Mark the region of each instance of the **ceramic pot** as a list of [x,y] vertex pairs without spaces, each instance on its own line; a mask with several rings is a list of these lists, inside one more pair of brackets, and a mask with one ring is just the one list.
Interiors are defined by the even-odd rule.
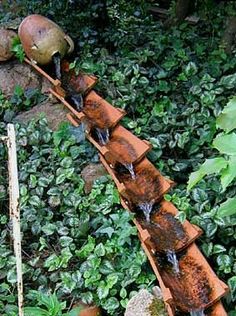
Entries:
[[41,15],[34,14],[27,17],[22,21],[19,27],[18,33],[25,52],[27,57],[39,64],[43,65],[48,64],[52,61],[52,56],[56,54],[56,53],[60,53],[62,59],[67,53],[71,53],[74,48],[74,44],[71,38],[67,35],[64,32],[59,26],[52,21]]
[[12,43],[13,38],[17,36],[17,35],[14,31],[5,29],[0,29],[0,61],[6,61],[10,59],[13,55],[13,52],[11,51]]

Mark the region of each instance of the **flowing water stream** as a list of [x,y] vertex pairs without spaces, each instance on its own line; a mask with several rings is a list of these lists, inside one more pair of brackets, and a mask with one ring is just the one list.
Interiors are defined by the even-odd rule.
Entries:
[[204,310],[202,309],[198,310],[192,311],[190,313],[191,316],[205,316]]
[[105,128],[106,129],[96,128],[95,128],[98,138],[100,144],[102,145],[106,145],[108,143],[110,135],[109,134],[109,129]]
[[79,93],[74,93],[76,94],[72,94],[70,97],[70,99],[75,107],[76,107],[76,110],[80,112],[81,110],[82,112],[83,106],[83,98],[81,94]]
[[60,80],[61,80],[61,58],[60,53],[55,53],[52,58],[53,60],[53,61],[55,68],[56,78]]
[[167,250],[166,255],[167,253],[167,256],[168,262],[172,264],[173,270],[175,274],[179,274],[180,270],[179,268],[179,264],[175,251],[171,250]]
[[125,163],[124,165],[125,167],[130,173],[132,179],[135,180],[136,176],[134,169],[134,167],[132,163]]
[[138,206],[143,212],[147,222],[149,223],[150,221],[150,215],[152,211],[153,205],[153,203],[143,202],[145,203],[140,203]]

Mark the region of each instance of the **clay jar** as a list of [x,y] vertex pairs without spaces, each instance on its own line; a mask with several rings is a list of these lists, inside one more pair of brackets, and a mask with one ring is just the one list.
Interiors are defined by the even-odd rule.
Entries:
[[30,15],[23,20],[19,27],[18,33],[25,52],[28,58],[34,61],[39,64],[44,65],[49,64],[52,60],[52,56],[59,53],[62,59],[67,53],[72,53],[74,46],[72,39],[67,35],[66,35],[60,27],[52,21],[40,15],[34,15]]
[[0,61],[6,61],[10,59],[13,55],[13,52],[11,51],[12,43],[13,38],[17,36],[17,35],[14,31],[5,29],[0,29]]

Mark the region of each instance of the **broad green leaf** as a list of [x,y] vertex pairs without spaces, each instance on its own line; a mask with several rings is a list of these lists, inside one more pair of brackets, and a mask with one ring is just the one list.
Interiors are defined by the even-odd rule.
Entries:
[[208,257],[212,254],[213,248],[213,243],[211,242],[207,242],[209,243],[205,243],[202,245],[202,249],[205,255]]
[[119,306],[119,300],[118,302],[117,298],[113,297],[109,297],[111,298],[108,298],[108,301],[107,299],[104,305],[104,308],[109,311],[115,311]]
[[60,237],[60,244],[62,247],[66,247],[70,245],[73,241],[73,238],[72,238],[68,236],[64,236]]
[[233,74],[225,76],[222,77],[220,81],[220,84],[224,86],[225,88],[229,89],[233,89],[235,87],[236,83],[236,73]]
[[88,292],[90,291],[82,293],[80,295],[82,302],[84,302],[86,304],[91,304],[93,301],[94,300],[92,292]]
[[109,292],[109,288],[106,286],[104,281],[102,281],[99,285],[98,290],[97,288],[97,293],[100,300],[106,298],[108,296]]
[[222,112],[219,116],[216,121],[218,127],[219,127],[228,133],[229,132],[236,128],[236,97],[234,97],[228,102],[226,107],[224,108]]
[[25,316],[49,316],[49,313],[46,311],[38,307],[26,307],[25,306],[24,311]]
[[56,182],[57,185],[63,183],[66,178],[66,174],[64,173],[60,174],[58,177],[57,175]]
[[118,275],[114,273],[112,274],[111,274],[107,276],[107,281],[106,279],[108,287],[111,288],[118,282]]
[[235,179],[236,175],[236,156],[230,156],[229,159],[227,168],[223,169],[221,175],[221,183],[223,191],[224,192],[230,183]]
[[222,169],[226,168],[227,164],[227,161],[222,157],[216,157],[218,158],[208,159],[201,165],[200,169],[190,174],[190,176],[188,182],[187,190],[189,190],[194,186],[206,175],[207,175],[220,172]]
[[39,197],[35,195],[34,195],[30,197],[29,202],[32,206],[39,207],[41,205],[41,201]]
[[60,164],[63,168],[67,168],[71,167],[71,166],[73,162],[71,158],[69,157],[65,157],[60,163]]
[[46,225],[42,226],[42,231],[48,236],[53,234],[57,228],[58,227],[54,224],[47,223],[49,224],[44,224]]
[[226,248],[224,246],[220,245],[214,245],[213,250],[213,254],[216,254],[221,253],[226,251]]
[[218,210],[218,216],[225,217],[223,216],[228,216],[236,214],[236,197],[232,198],[230,198],[226,201],[220,205],[219,209]]
[[230,289],[231,295],[233,300],[236,300],[236,276],[231,277],[228,281],[228,284]]
[[105,252],[106,253],[104,245],[101,243],[99,243],[95,248],[94,253],[99,257],[105,256]]
[[125,288],[122,288],[120,291],[120,297],[124,299],[126,296],[127,298],[127,292]]
[[236,133],[232,133],[230,134],[224,135],[220,135],[215,138],[213,142],[213,147],[217,149],[220,153],[231,155],[236,155]]

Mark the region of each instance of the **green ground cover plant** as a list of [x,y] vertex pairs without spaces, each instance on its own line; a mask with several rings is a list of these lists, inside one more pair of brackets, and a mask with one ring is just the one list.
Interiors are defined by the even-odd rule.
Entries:
[[[128,300],[139,288],[145,287],[149,288],[154,282],[155,277],[147,263],[147,259],[138,240],[136,229],[132,223],[132,216],[120,207],[118,193],[110,178],[104,177],[95,184],[90,194],[86,195],[83,190],[84,183],[80,175],[83,167],[89,162],[98,162],[98,157],[96,151],[84,138],[83,131],[64,124],[58,131],[53,133],[47,126],[46,118],[38,121],[32,121],[26,126],[17,126],[19,176],[21,203],[21,224],[23,236],[22,240],[26,304],[32,306],[36,299],[30,290],[39,290],[46,294],[50,290],[57,290],[57,295],[68,303],[80,300],[88,304],[95,303],[104,308],[108,315],[120,315]],[[0,314],[8,316],[15,315],[16,291],[16,276],[14,255],[11,246],[11,237],[8,217],[6,179],[6,165],[1,165],[0,174],[2,182],[0,200],[1,206],[0,225],[1,229],[0,242],[0,273],[1,277],[0,292]],[[0,149],[1,161],[6,161],[6,150],[2,143]],[[1,124],[1,134],[4,134],[4,124]]]
[[[16,12],[23,16],[33,12],[45,14],[61,25],[74,39],[76,46],[75,54],[71,58],[72,67],[97,75],[100,79],[96,88],[109,102],[125,109],[128,114],[122,123],[140,137],[149,140],[154,145],[149,157],[160,171],[176,181],[178,185],[165,197],[176,205],[181,212],[178,218],[182,220],[186,217],[203,229],[204,233],[198,242],[209,262],[220,278],[230,285],[231,293],[223,300],[229,315],[235,315],[236,285],[236,221],[235,216],[220,217],[216,207],[235,196],[236,190],[233,180],[223,192],[219,176],[213,174],[204,178],[191,190],[187,192],[187,183],[190,174],[195,171],[208,159],[219,158],[219,151],[211,145],[219,133],[218,124],[227,135],[235,132],[227,129],[233,124],[230,118],[225,119],[225,105],[235,96],[236,70],[236,58],[235,51],[230,55],[226,55],[221,39],[227,16],[235,11],[235,1],[217,3],[213,1],[197,1],[196,10],[200,17],[198,24],[192,25],[185,22],[180,25],[164,28],[162,21],[153,19],[148,9],[150,4],[146,1],[96,1],[91,3],[82,1],[49,1],[43,5],[42,1],[31,1],[23,0],[21,6],[16,7]],[[70,264],[73,260],[68,252],[57,252],[41,239],[42,249],[36,247],[33,253],[43,252],[46,258],[53,256],[47,262],[47,267],[40,268],[47,273],[47,278],[40,272],[30,272],[29,279],[36,273],[43,279],[41,288],[54,285],[63,268],[74,277],[66,275],[63,279],[69,288],[77,281],[70,269]],[[49,211],[47,215],[52,225],[44,227],[47,223],[42,222],[46,241],[54,238],[56,221]],[[91,234],[84,242],[85,249],[97,248],[97,239]],[[75,185],[68,170],[57,175],[59,181],[72,182],[71,187]],[[100,184],[102,192],[107,192],[106,200],[112,199],[113,194],[106,187],[112,186],[110,182]],[[12,285],[7,282],[1,291],[9,296],[9,303],[16,298],[10,296]],[[64,198],[55,193],[50,199],[52,205],[64,202]],[[102,284],[102,289],[97,297],[102,300],[107,291],[113,295],[107,284]],[[30,190],[36,190],[39,178],[31,176]],[[37,197],[30,201],[28,189],[25,193],[27,206],[38,202]],[[28,236],[39,229],[33,220],[31,231],[27,225]],[[91,291],[90,276],[88,274],[85,293]],[[13,10],[9,14],[2,16],[2,21],[9,19],[15,14]],[[126,297],[123,290],[119,300],[119,309]],[[82,152],[79,161],[86,163],[87,155]],[[70,221],[66,220],[62,227],[71,230]],[[77,251],[76,260],[84,260],[82,253]],[[63,152],[67,157],[70,146],[65,145]],[[114,286],[119,293],[120,278]],[[3,225],[7,226],[7,218],[3,216]],[[117,300],[112,300],[111,306],[117,306]],[[96,258],[95,263],[101,262],[103,257]],[[222,158],[228,160],[228,156],[223,152]],[[0,196],[5,195],[3,187],[0,191]],[[33,143],[35,138],[34,128],[32,132]],[[106,217],[115,225],[114,220],[108,216]],[[46,147],[45,151],[51,155],[51,151]],[[77,295],[73,289],[70,295]],[[47,186],[52,187],[53,179]],[[36,209],[32,216],[38,214]],[[38,161],[39,167],[43,163]]]

